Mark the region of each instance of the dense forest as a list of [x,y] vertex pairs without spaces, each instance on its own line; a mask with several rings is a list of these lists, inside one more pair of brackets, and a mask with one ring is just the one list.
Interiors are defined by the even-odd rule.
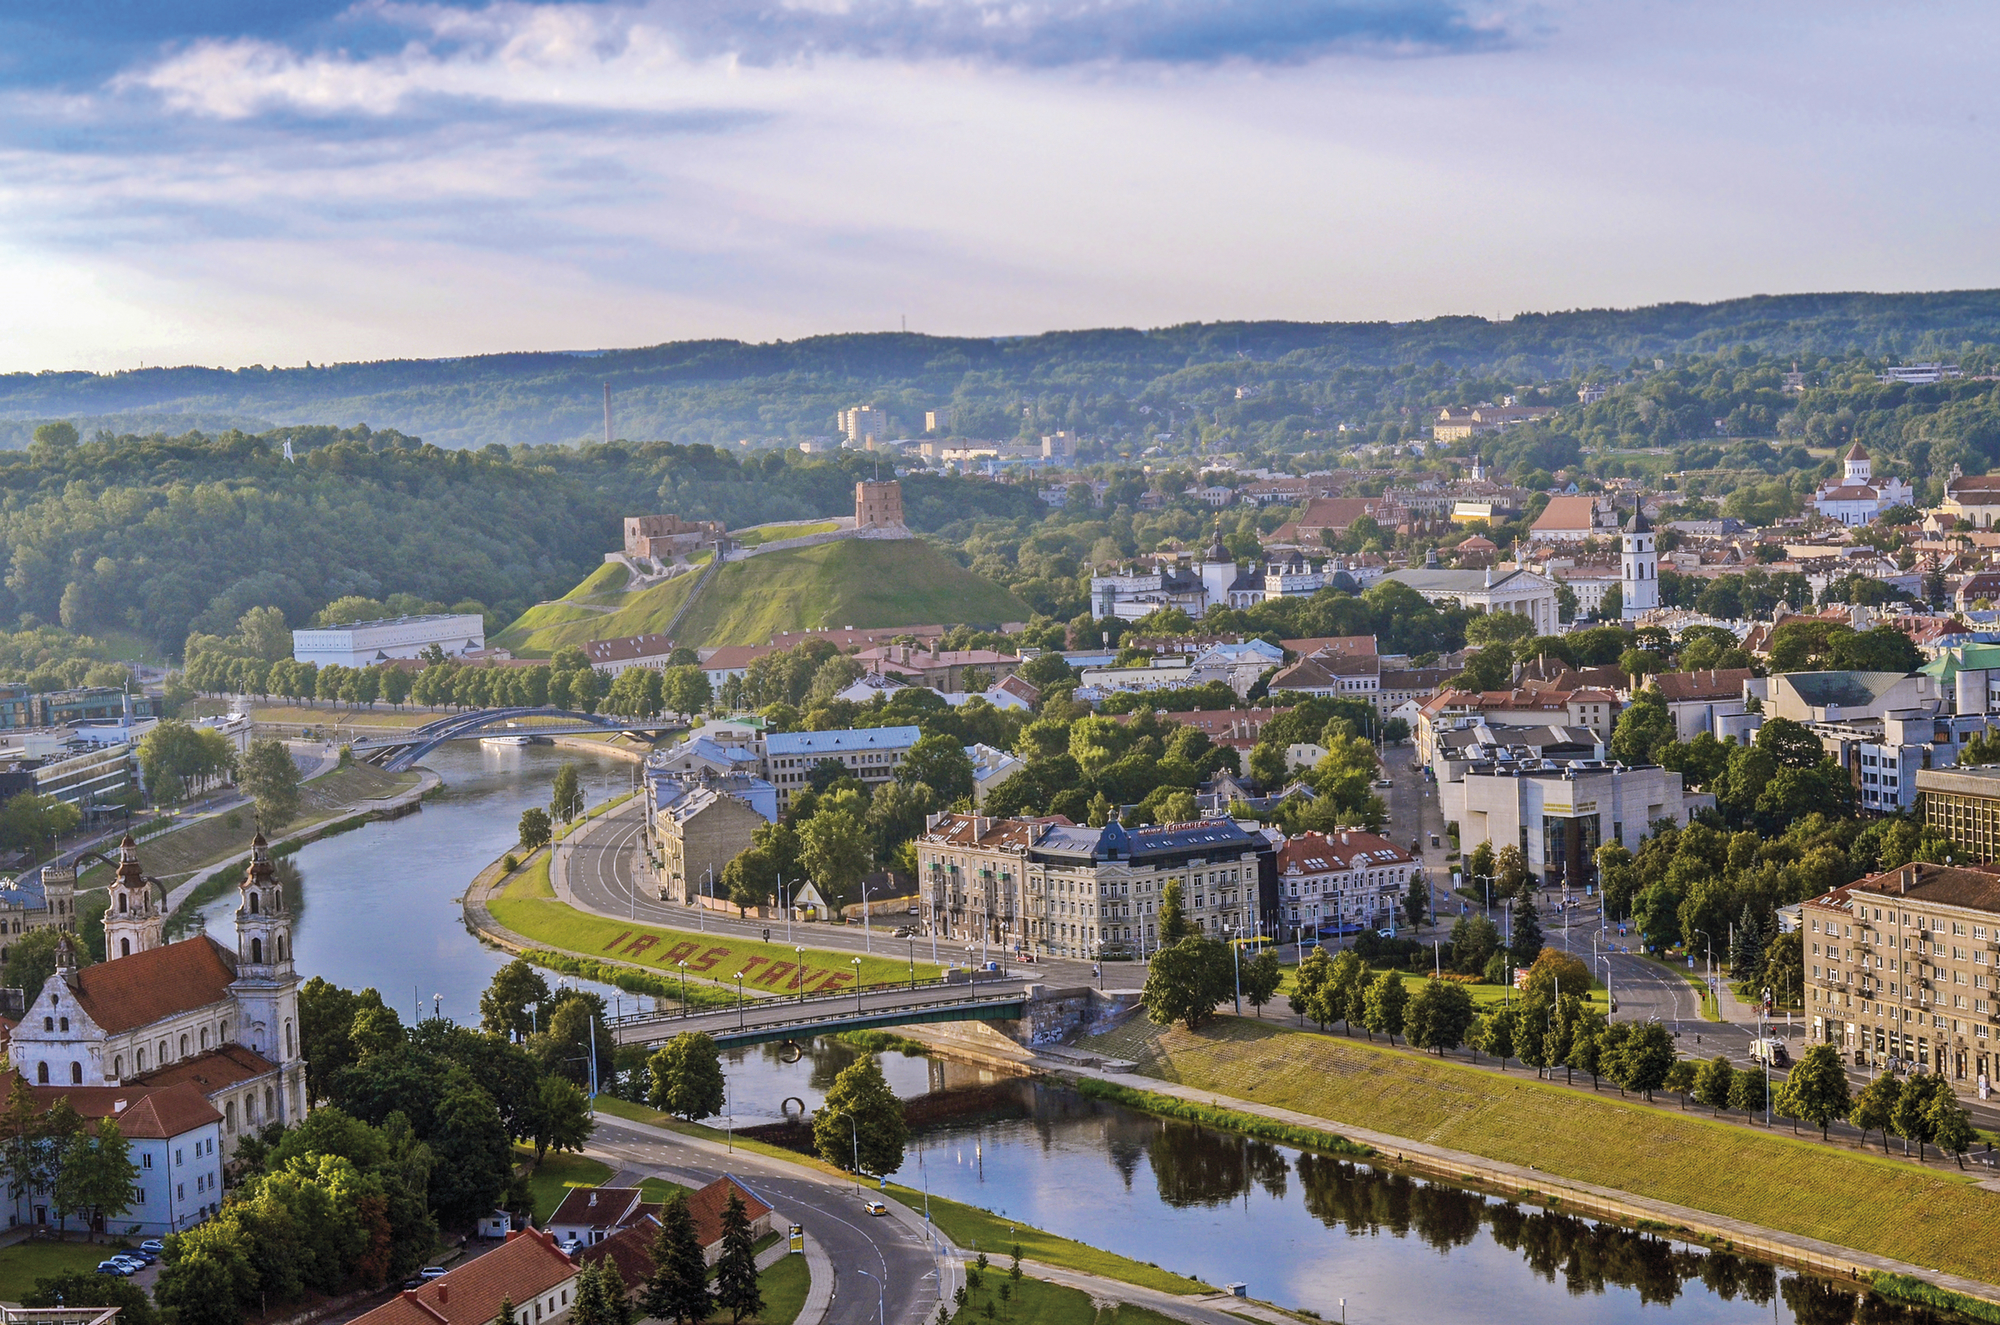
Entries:
[[0,444],[22,446],[40,421],[71,418],[89,431],[260,430],[283,423],[369,424],[416,434],[447,448],[577,441],[601,434],[603,385],[613,391],[615,435],[722,445],[832,433],[837,410],[866,400],[879,403],[912,435],[922,430],[925,410],[952,407],[958,436],[1000,438],[1064,428],[1136,442],[1216,426],[1248,429],[1275,445],[1298,444],[1313,434],[1406,425],[1421,406],[1441,398],[1475,401],[1533,383],[1563,383],[1745,348],[1770,362],[1863,356],[1878,360],[1962,357],[1970,347],[2000,343],[2000,292],[1762,296],[1716,303],[1518,315],[1505,321],[1455,316],[1408,323],[1225,323],[952,339],[914,334],[840,335],[755,345],[716,339],[589,353],[534,353],[273,368],[151,368],[107,374],[53,371],[0,375]]

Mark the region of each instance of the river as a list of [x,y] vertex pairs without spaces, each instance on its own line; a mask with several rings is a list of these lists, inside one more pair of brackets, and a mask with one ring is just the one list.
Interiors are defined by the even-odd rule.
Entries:
[[[918,1126],[898,1180],[1215,1284],[1244,1281],[1255,1296],[1338,1320],[1385,1324],[1480,1321],[1542,1325],[1648,1321],[1669,1313],[1678,1322],[1931,1322],[1875,1301],[1859,1306],[1853,1292],[1758,1263],[1465,1191],[1086,1099],[1060,1086],[1002,1076],[961,1062],[888,1052],[879,1056],[891,1087],[903,1099],[955,1091],[971,1102]],[[543,747],[495,749],[464,741],[429,758],[446,785],[419,813],[307,845],[296,857],[306,879],[295,944],[299,970],[353,988],[373,986],[401,1010],[431,1014],[435,994],[446,1016],[476,1023],[479,993],[507,957],[468,934],[457,899],[474,875],[511,846],[521,810],[545,803],[555,769],[567,758],[582,763],[592,804],[629,786],[632,766],[609,757]],[[860,1051],[824,1039],[803,1048],[768,1046],[725,1054],[731,1117],[741,1127],[816,1108],[835,1077]],[[203,911],[211,933],[227,934],[236,900],[228,895]]]

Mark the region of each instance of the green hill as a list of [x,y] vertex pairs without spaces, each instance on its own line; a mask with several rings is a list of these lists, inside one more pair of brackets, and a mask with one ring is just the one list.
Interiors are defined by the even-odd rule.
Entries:
[[[766,643],[777,632],[831,626],[879,627],[928,624],[992,624],[1028,618],[1031,610],[1011,592],[963,568],[938,549],[922,541],[851,540],[776,552],[726,565],[711,582],[680,631],[681,642],[692,646]],[[697,577],[691,573],[641,591],[621,593],[601,580],[602,570],[560,600],[534,607],[493,640],[523,656],[546,656],[558,648],[595,639],[664,631]]]

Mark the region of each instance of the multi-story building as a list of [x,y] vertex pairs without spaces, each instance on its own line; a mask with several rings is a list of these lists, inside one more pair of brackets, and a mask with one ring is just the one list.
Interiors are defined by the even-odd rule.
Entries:
[[930,815],[925,832],[916,842],[925,925],[941,937],[1007,946],[1019,952],[1078,958],[1147,953],[1158,946],[1158,911],[1166,884],[1179,883],[1185,914],[1199,931],[1218,937],[1268,931],[1277,913],[1275,847],[1270,839],[1225,819],[1130,829],[1115,821],[1099,829],[1075,825],[1060,817],[1001,819],[959,814]]
[[1310,832],[1288,838],[1277,853],[1279,927],[1312,933],[1330,927],[1342,933],[1392,925],[1417,863],[1413,857],[1378,835],[1358,830],[1344,830],[1329,834]]
[[887,412],[873,405],[860,405],[839,411],[838,428],[851,446],[865,446],[869,443],[887,439],[891,424]]
[[1528,617],[1534,635],[1558,633],[1560,627],[1554,582],[1523,569],[1452,570],[1428,565],[1423,568],[1390,572],[1383,579],[1405,584],[1427,600],[1437,605],[1456,605],[1480,612],[1511,612]]
[[1651,765],[1632,767],[1608,760],[1516,759],[1503,757],[1469,760],[1459,781],[1440,783],[1439,800],[1445,820],[1459,824],[1461,844],[1468,852],[1480,842],[1491,842],[1497,850],[1513,844],[1522,850],[1531,874],[1546,885],[1579,888],[1596,880],[1595,852],[1601,845],[1616,842],[1633,851],[1662,819],[1685,828],[1693,809],[1713,804],[1713,798],[1685,796],[1681,774]]
[[2000,877],[1992,868],[1910,863],[1842,887],[1803,903],[1807,1015],[1812,1041],[1836,1045],[1859,1066],[1936,1072],[1954,1083],[1990,1082],[1995,1068],[1996,1027],[2000,1020]]
[[1960,748],[1971,735],[1987,730],[1989,718],[1983,714],[1958,715],[1938,714],[1927,708],[1891,711],[1882,718],[1810,725],[1828,754],[1849,774],[1859,808],[1876,813],[1908,812],[1916,806],[1919,791],[1916,774],[1924,770],[1955,767]]
[[659,897],[688,904],[723,895],[720,879],[728,862],[753,845],[755,830],[776,819],[776,790],[762,780],[737,775],[681,780],[666,778],[652,780],[648,790],[655,804],[649,823],[656,862]]
[[1991,861],[2000,856],[2000,769],[1992,766],[1918,770],[1914,776],[1924,822],[1944,832],[1969,862]]
[[923,737],[919,727],[912,725],[832,731],[772,734],[765,738],[765,762],[768,780],[777,788],[780,811],[789,809],[791,797],[806,786],[813,765],[830,761],[842,765],[849,774],[871,789],[893,779],[905,755]]

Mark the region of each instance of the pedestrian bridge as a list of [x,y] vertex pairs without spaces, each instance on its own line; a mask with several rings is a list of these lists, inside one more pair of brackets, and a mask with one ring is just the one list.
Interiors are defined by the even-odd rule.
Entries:
[[707,1033],[722,1049],[802,1039],[844,1031],[972,1020],[1025,1020],[1042,988],[1013,976],[969,984],[933,981],[876,986],[789,998],[747,997],[736,1007],[717,1010],[636,1014],[613,1020],[613,1033],[620,1045],[660,1044],[686,1032]]
[[353,741],[352,746],[356,758],[376,763],[393,772],[406,770],[446,742],[494,735],[539,736],[633,732],[651,736],[682,729],[685,724],[664,718],[632,719],[547,708],[515,707],[477,710],[451,715],[398,734]]

